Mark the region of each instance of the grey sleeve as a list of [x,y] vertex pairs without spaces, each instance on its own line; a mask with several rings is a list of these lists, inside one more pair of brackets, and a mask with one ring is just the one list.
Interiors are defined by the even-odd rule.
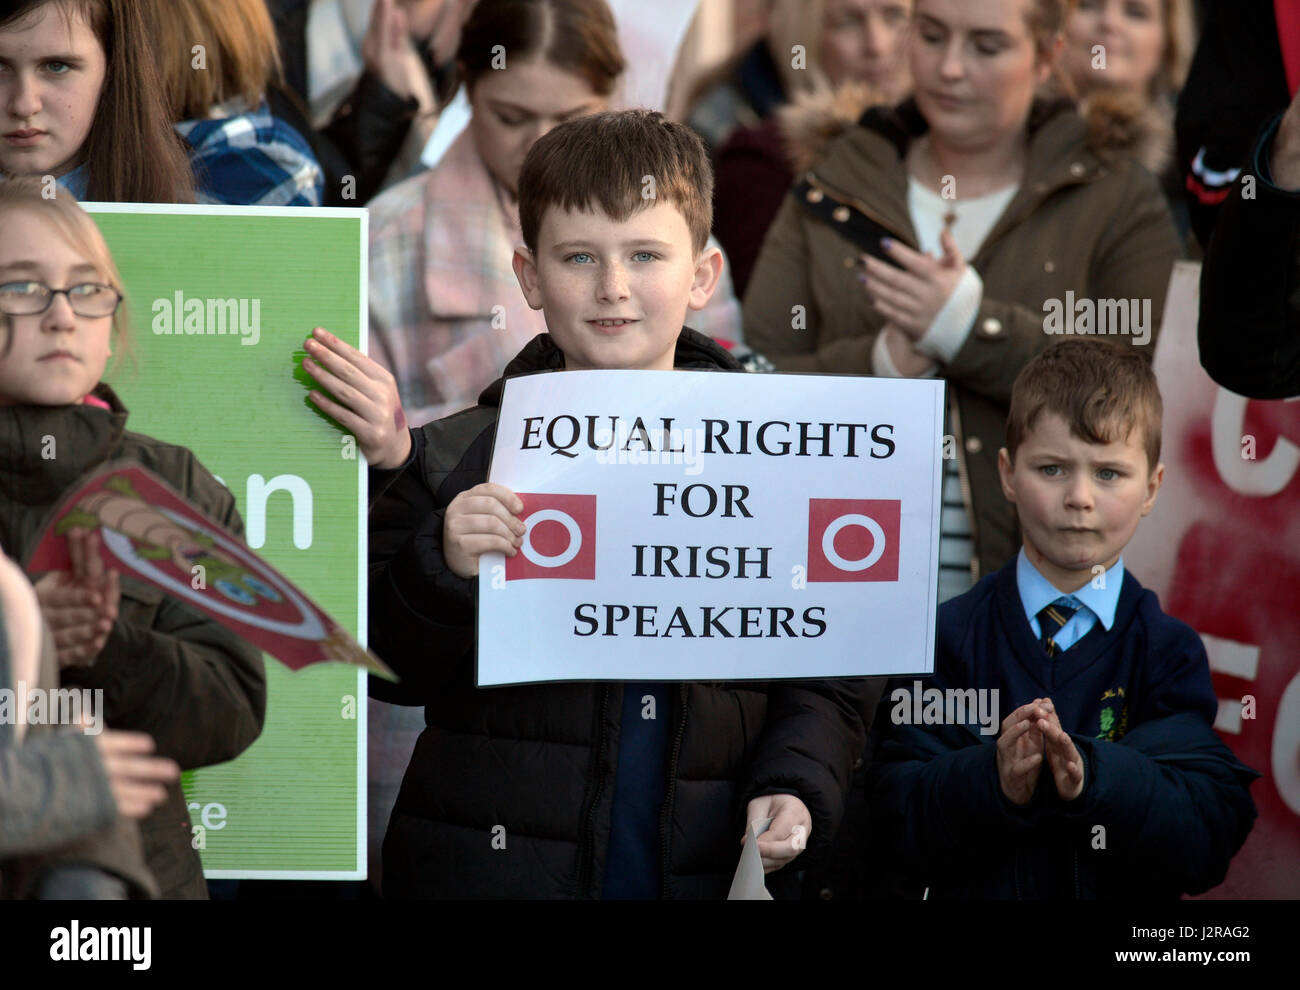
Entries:
[[0,859],[63,846],[112,824],[116,817],[116,805],[93,739],[79,732],[30,738],[22,747],[0,745]]

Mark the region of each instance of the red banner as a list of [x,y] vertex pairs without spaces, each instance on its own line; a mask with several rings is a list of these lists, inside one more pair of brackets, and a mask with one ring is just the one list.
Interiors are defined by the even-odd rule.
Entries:
[[1217,386],[1199,365],[1196,337],[1199,265],[1181,264],[1174,271],[1155,359],[1164,402],[1162,458],[1167,470],[1156,507],[1124,554],[1126,567],[1160,596],[1164,610],[1195,628],[1205,642],[1220,709],[1214,728],[1244,763],[1264,774],[1251,788],[1260,818],[1222,885],[1203,896],[1211,898],[1300,898],[1300,401],[1251,401]]

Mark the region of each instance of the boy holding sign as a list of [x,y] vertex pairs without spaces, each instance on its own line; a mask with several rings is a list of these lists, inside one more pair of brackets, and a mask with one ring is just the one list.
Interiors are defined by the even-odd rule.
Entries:
[[871,774],[878,824],[897,849],[900,868],[931,896],[980,899],[1151,898],[1203,892],[1221,881],[1257,814],[1247,786],[1258,775],[1238,761],[1212,730],[1218,708],[1204,647],[1194,630],[1162,612],[1156,597],[1125,570],[1120,554],[1155,501],[1165,470],[1159,462],[1162,402],[1150,363],[1134,348],[1082,336],[1049,348],[1020,371],[1011,396],[1007,446],[998,454],[1003,490],[1018,512],[1024,545],[1018,557],[939,609],[935,674],[925,690],[968,695],[989,694],[1006,714],[997,739],[957,719],[916,719],[911,686],[891,691],[880,709],[881,765]]
[[[387,452],[378,465],[393,468],[371,513],[370,642],[426,708],[427,727],[416,747],[385,838],[385,893],[398,897],[721,898],[726,895],[749,821],[774,819],[757,846],[769,873],[832,837],[839,825],[852,765],[864,742],[861,681],[809,681],[742,685],[562,683],[484,690],[474,687],[476,578],[482,553],[518,554],[525,528],[519,496],[487,480],[502,381],[485,390],[477,407],[413,431],[409,450],[396,424],[371,443]],[[739,369],[715,343],[682,325],[687,311],[704,308],[722,275],[722,256],[706,244],[711,222],[712,178],[706,152],[696,135],[656,113],[630,111],[586,117],[555,128],[529,151],[518,186],[525,248],[515,253],[514,268],[529,305],[544,312],[549,332],[534,339],[510,364],[505,375],[577,369]]]

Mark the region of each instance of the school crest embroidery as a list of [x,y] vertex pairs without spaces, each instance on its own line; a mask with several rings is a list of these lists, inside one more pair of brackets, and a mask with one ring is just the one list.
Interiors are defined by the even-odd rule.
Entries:
[[1107,690],[1101,697],[1102,707],[1099,714],[1099,725],[1095,738],[1108,741],[1116,741],[1124,736],[1127,730],[1127,705],[1124,700],[1125,692],[1121,686]]

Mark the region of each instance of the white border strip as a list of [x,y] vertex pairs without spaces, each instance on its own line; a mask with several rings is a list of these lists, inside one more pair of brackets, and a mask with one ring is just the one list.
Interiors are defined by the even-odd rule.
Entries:
[[[326,207],[283,207],[237,206],[194,204],[160,204],[114,203],[86,201],[79,204],[89,213],[122,214],[215,216],[283,217],[304,219],[317,218],[362,218],[362,233],[367,234],[366,218],[369,210],[362,208]],[[363,264],[363,281],[366,269]]]

